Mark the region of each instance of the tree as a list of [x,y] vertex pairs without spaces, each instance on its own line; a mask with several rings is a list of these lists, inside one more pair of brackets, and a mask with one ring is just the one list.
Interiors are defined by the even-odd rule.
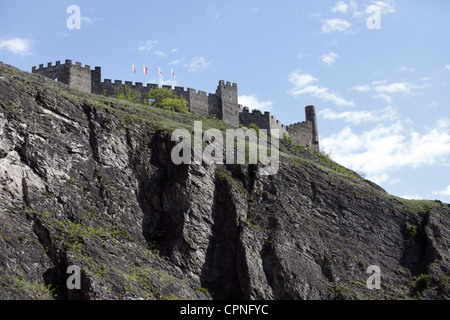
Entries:
[[144,101],[142,101],[142,94],[139,90],[131,88],[130,86],[126,85],[118,85],[113,88],[115,89],[114,90],[113,97],[118,99],[125,100],[135,103],[142,103],[147,105],[149,104],[148,99],[144,99]]
[[185,98],[177,96],[172,90],[164,88],[157,88],[149,90],[146,101],[147,100],[151,106],[168,110],[184,113],[188,113],[189,111],[187,106],[187,102]]
[[177,96],[172,90],[164,88],[156,88],[149,90],[148,94],[144,95],[139,89],[134,89],[127,85],[116,85],[114,89],[113,97],[120,99],[129,101],[135,103],[139,103],[176,112],[189,113],[189,110],[187,106],[187,102],[185,98]]

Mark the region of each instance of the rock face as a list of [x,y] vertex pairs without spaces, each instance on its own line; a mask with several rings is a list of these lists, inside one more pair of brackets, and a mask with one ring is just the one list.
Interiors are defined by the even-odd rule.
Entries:
[[[309,299],[450,299],[450,206],[436,201],[408,201],[391,196],[379,187],[347,170],[338,172],[314,155],[302,150],[296,154],[285,145],[278,175],[262,176],[258,165],[174,165],[169,157],[174,143],[169,131],[179,125],[188,127],[195,116],[180,117],[164,110],[144,110],[139,106],[117,100],[75,91],[62,84],[0,64],[0,299],[7,299]],[[81,267],[81,289],[69,289],[67,268],[73,265]],[[375,264],[381,272],[380,289],[369,290],[365,282],[371,275],[366,269]]]

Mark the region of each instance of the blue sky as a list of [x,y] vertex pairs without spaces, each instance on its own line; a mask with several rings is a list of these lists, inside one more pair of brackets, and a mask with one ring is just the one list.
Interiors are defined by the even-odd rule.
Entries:
[[[238,83],[240,104],[270,112],[285,125],[304,120],[304,106],[314,104],[317,110],[321,148],[341,164],[361,173],[395,195],[410,198],[437,199],[450,203],[450,24],[448,19],[450,1],[440,0],[286,1],[175,1],[24,1],[0,2],[0,60],[29,72],[32,66],[67,59],[102,68],[103,78],[169,84],[214,92],[220,79]],[[81,11],[81,29],[68,29],[66,21],[70,16],[66,9],[71,5],[77,5]],[[379,29],[368,28],[367,19],[373,22],[379,21]],[[145,77],[141,69],[144,64],[150,71]],[[131,64],[136,64],[137,72],[133,77]],[[170,68],[175,71],[176,79],[171,78]],[[373,14],[379,12],[379,19],[373,20]],[[159,66],[163,72],[162,78],[158,74]]]

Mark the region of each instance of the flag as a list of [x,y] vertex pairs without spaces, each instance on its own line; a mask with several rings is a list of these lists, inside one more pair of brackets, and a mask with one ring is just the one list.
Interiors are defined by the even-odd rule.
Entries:
[[136,69],[134,63],[132,66],[132,72],[135,73],[136,73]]
[[144,74],[147,74],[147,70],[148,70],[146,66],[144,64],[143,68]]
[[175,74],[172,68],[171,70],[171,74],[173,78],[175,78]]
[[158,68],[159,70],[158,69],[159,72],[160,77],[162,75],[162,71],[160,67]]

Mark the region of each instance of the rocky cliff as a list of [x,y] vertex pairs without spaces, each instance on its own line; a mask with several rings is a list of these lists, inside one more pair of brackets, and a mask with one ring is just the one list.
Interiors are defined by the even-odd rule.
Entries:
[[[368,299],[450,299],[450,206],[436,201],[413,201],[393,197],[374,184],[324,158],[282,142],[280,170],[275,176],[263,176],[258,165],[174,165],[169,157],[172,147],[170,132],[179,127],[191,129],[198,116],[179,114],[69,89],[66,85],[0,63],[0,299]],[[81,267],[81,289],[68,289],[66,285],[70,265]],[[366,282],[370,275],[366,269],[373,264],[381,270],[380,289],[367,289]],[[204,126],[225,129],[227,125],[219,121],[203,118]]]

